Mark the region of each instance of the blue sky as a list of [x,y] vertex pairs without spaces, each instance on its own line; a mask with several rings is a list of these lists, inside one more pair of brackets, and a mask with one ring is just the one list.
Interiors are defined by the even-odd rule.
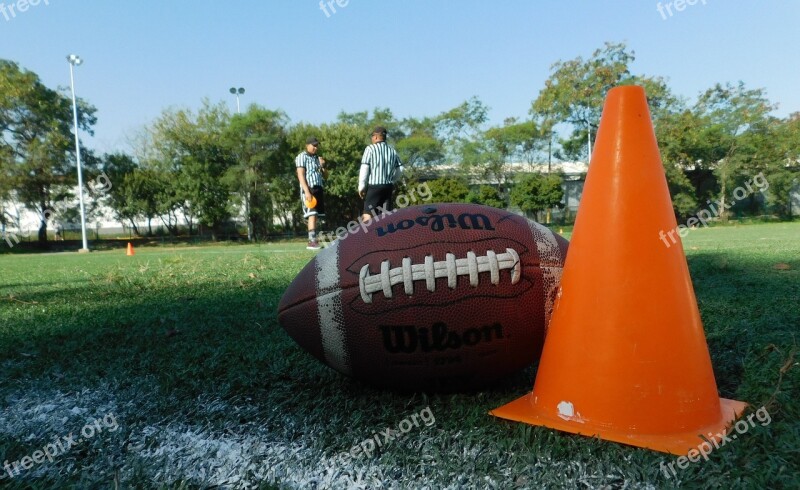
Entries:
[[653,0],[608,0],[604,1],[352,0],[325,15],[317,0],[113,0],[44,0],[22,12],[8,10],[20,0],[0,0],[0,56],[37,73],[48,86],[69,86],[69,71],[65,56],[74,51],[86,61],[76,72],[77,93],[97,107],[99,120],[89,145],[100,151],[126,150],[128,137],[171,106],[198,107],[203,97],[235,103],[228,90],[233,85],[247,88],[241,103],[284,109],[293,121],[319,123],[334,120],[337,114],[388,106],[398,117],[435,115],[476,95],[491,108],[491,122],[498,125],[508,116],[525,117],[555,61],[588,56],[607,41],[624,42],[636,53],[634,72],[667,77],[674,91],[691,99],[714,83],[743,81],[750,87],[765,87],[771,100],[780,104],[780,117],[800,110],[800,1],[699,0],[677,12],[673,0],[661,1],[662,7],[670,3],[671,16]]

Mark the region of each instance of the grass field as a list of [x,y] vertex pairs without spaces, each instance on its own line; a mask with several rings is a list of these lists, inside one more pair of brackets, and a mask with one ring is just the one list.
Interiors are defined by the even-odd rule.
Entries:
[[[0,464],[27,461],[32,467],[12,476],[0,467],[0,487],[11,488],[147,488],[360,487],[601,488],[723,487],[734,488],[800,488],[800,370],[797,344],[800,331],[800,223],[704,228],[689,233],[685,245],[721,396],[749,402],[753,410],[765,406],[772,419],[768,425],[755,424],[747,433],[669,479],[658,465],[676,461],[664,454],[507,422],[488,416],[487,411],[529,392],[533,382],[532,368],[489,392],[449,395],[401,395],[370,389],[340,376],[299,349],[277,325],[275,309],[284,289],[313,254],[297,243],[138,249],[133,258],[121,251],[0,256]],[[345,464],[336,455],[428,408],[435,421],[415,427],[371,457],[362,455]],[[83,441],[68,449],[70,433]],[[49,447],[53,461],[43,458],[39,451]]]

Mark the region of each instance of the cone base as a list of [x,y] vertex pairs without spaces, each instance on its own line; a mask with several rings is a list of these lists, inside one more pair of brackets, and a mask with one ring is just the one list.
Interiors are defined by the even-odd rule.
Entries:
[[[721,411],[719,421],[709,426],[699,428],[690,432],[662,434],[636,434],[610,428],[603,428],[593,427],[589,424],[554,418],[544,414],[532,404],[532,392],[523,397],[489,412],[493,416],[537,426],[542,426],[562,431],[635,446],[677,455],[686,455],[691,449],[695,449],[705,441],[698,435],[702,434],[710,440],[720,443],[722,439],[716,435],[721,432],[742,414],[747,405],[743,402],[720,398]],[[714,436],[707,436],[710,432]]]

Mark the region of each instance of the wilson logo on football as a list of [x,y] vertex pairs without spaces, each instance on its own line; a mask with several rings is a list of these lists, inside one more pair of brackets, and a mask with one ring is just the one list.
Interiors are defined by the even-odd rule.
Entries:
[[481,275],[487,273],[491,284],[496,285],[500,283],[500,271],[510,270],[510,284],[517,284],[521,277],[521,267],[519,255],[513,248],[507,248],[505,252],[498,254],[491,250],[487,251],[485,256],[478,256],[473,252],[468,252],[466,258],[456,258],[454,254],[446,254],[445,261],[434,261],[434,257],[427,255],[423,264],[412,264],[410,257],[403,258],[401,267],[391,268],[389,260],[381,262],[381,272],[376,275],[370,275],[370,268],[368,263],[361,268],[359,276],[359,287],[362,300],[368,304],[373,303],[373,294],[380,292],[387,298],[393,298],[392,286],[403,284],[404,293],[411,297],[414,292],[414,281],[425,281],[426,289],[431,292],[436,292],[436,278],[447,278],[447,284],[450,289],[456,289],[459,276],[468,276],[470,287],[478,287]]
[[404,353],[440,351],[451,349],[458,349],[464,346],[474,346],[481,342],[488,343],[496,339],[504,338],[502,326],[499,322],[479,328],[470,328],[461,332],[449,330],[446,324],[440,322],[435,324],[429,329],[424,327],[380,325],[383,336],[384,347],[386,351],[393,354]]
[[449,228],[459,228],[463,230],[484,230],[493,231],[495,230],[489,218],[485,214],[463,213],[456,217],[452,214],[436,214],[429,216],[420,216],[413,219],[407,219],[401,220],[395,223],[389,223],[384,230],[382,226],[377,228],[377,236],[382,237],[389,234],[410,229],[418,225],[423,226],[429,226],[432,231],[439,232]]

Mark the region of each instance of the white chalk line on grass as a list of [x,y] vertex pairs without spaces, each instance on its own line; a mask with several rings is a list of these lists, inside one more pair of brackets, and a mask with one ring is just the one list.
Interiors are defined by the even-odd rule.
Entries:
[[[265,421],[251,402],[230,403],[205,396],[187,402],[198,421],[230,418],[227,424],[211,429],[208,423],[189,424],[182,413],[165,413],[158,416],[163,422],[132,427],[125,422],[138,420],[142,403],[161,397],[155,382],[145,382],[133,389],[136,396],[108,385],[76,392],[22,388],[6,398],[8,404],[0,418],[0,437],[17,440],[24,445],[34,447],[41,436],[62,433],[87,417],[113,411],[122,425],[113,439],[98,438],[105,454],[124,453],[124,459],[116,459],[122,482],[143,477],[153,485],[185,481],[189,484],[245,489],[256,488],[264,482],[273,482],[289,488],[376,488],[414,487],[443,488],[488,487],[539,486],[535,482],[560,481],[570,486],[593,485],[610,479],[629,488],[655,488],[649,485],[627,480],[622,469],[633,463],[626,457],[616,466],[534,456],[521,473],[517,465],[500,468],[491,476],[481,473],[474,464],[454,464],[491,456],[491,442],[478,446],[461,431],[430,428],[425,432],[410,435],[390,449],[394,454],[385,464],[379,454],[343,465],[336,455],[342,448],[321,447],[317,440],[332,431],[343,430],[357,439],[380,427],[331,427],[308,420],[298,423],[291,414],[277,415],[281,420]],[[51,478],[58,481],[68,475],[106,471],[113,462],[104,458],[71,457],[40,465],[20,479]],[[405,459],[405,464],[398,466],[397,457]],[[115,447],[124,441],[125,448]],[[279,427],[270,431],[266,426]]]

